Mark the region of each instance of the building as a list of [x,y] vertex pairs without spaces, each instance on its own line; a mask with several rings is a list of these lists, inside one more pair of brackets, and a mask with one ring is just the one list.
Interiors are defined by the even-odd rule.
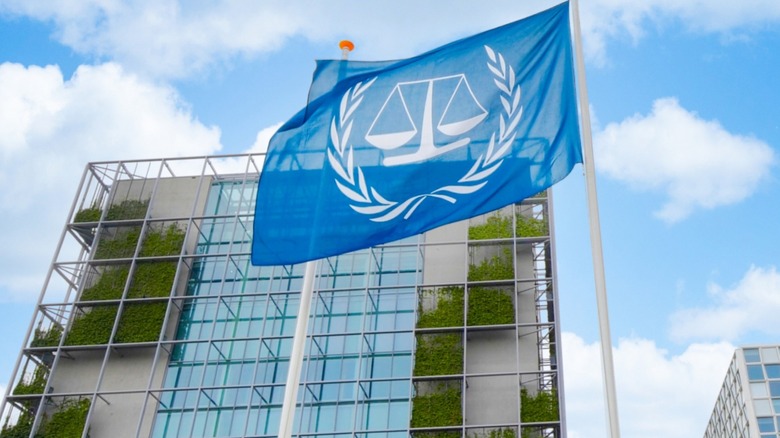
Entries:
[[[249,261],[255,195],[262,154],[197,158],[91,163],[85,170],[3,403],[3,437],[41,436],[140,437],[273,437],[277,433],[304,266],[252,267]],[[320,261],[295,419],[298,437],[565,437],[563,402],[551,204],[546,192],[535,197],[486,216],[456,223],[401,241]]]
[[737,349],[731,362],[704,436],[706,438],[734,437],[747,438],[780,438],[780,357],[779,346],[752,346]]

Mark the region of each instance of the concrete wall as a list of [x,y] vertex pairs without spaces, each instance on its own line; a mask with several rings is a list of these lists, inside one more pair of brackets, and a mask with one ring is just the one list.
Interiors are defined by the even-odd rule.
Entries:
[[[142,425],[139,436],[149,436],[157,407],[156,400],[146,395],[151,376],[151,389],[160,388],[166,371],[169,357],[165,349],[161,349],[157,361],[154,361],[156,347],[130,347],[121,345],[108,351],[104,348],[71,352],[69,358],[62,356],[52,374],[51,383],[54,393],[106,391],[127,391],[126,393],[104,395],[93,400],[89,433],[91,438],[111,438],[134,437],[140,420]],[[211,179],[186,177],[160,179],[149,213],[152,219],[189,217],[195,205],[195,215],[203,215]],[[111,199],[118,203],[126,199],[148,200],[154,187],[153,181],[132,180],[119,182],[115,187]],[[174,294],[179,297],[185,294],[190,272],[186,263],[180,263],[179,275]],[[178,308],[173,306],[164,339],[174,339],[179,317]],[[185,254],[194,254],[198,235],[194,228],[185,244]],[[187,225],[187,220],[175,221],[183,230]],[[142,410],[143,400],[148,397],[147,406]],[[102,381],[98,384],[101,369],[103,369]],[[200,196],[195,197],[200,185]],[[174,222],[165,222],[166,226]]]

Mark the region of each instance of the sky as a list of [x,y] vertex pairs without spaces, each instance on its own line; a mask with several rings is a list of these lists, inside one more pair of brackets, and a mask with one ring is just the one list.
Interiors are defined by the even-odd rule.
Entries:
[[[777,165],[780,146],[780,88],[776,72],[780,62],[780,3],[773,0],[648,0],[640,2],[584,0],[580,6],[589,103],[591,114],[619,417],[623,437],[701,437],[735,346],[780,342],[780,279],[776,249],[780,236],[772,218],[780,217],[780,189]],[[315,59],[339,58],[338,40],[349,37],[357,46],[350,59],[375,60],[413,56],[447,42],[519,19],[557,3],[549,0],[501,0],[433,2],[283,1],[86,0],[78,2],[39,0],[0,0],[0,243],[0,385],[7,384],[85,163],[90,161],[262,151],[276,128],[304,105]],[[567,423],[570,438],[607,436],[584,177],[580,166],[553,189]]]

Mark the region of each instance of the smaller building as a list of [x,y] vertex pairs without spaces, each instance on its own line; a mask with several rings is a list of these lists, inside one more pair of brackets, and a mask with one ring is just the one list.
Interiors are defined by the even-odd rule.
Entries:
[[744,347],[737,349],[730,365],[703,438],[735,437],[740,438],[780,438],[780,353],[778,345]]

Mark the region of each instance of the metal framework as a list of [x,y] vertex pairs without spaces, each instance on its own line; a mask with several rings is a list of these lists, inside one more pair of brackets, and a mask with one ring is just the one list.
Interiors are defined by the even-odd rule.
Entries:
[[[86,167],[0,409],[8,429],[28,424],[31,436],[53,418],[81,405],[82,436],[275,436],[303,266],[251,267],[249,259],[256,182],[264,159],[263,154],[89,163]],[[498,431],[533,437],[565,437],[551,198],[549,191],[495,213],[511,220],[510,235],[469,241],[468,228],[485,224],[490,214],[390,244],[323,260],[319,265],[295,419],[297,436],[360,437],[424,436],[432,432],[451,432],[458,436],[490,436]],[[417,371],[425,340],[454,335],[461,360],[458,372],[430,375]],[[441,388],[457,392],[459,418],[447,424],[419,424],[419,407]],[[421,314],[435,309],[444,290],[462,290],[461,323],[452,326],[420,327]],[[485,290],[512,303],[512,321],[473,324],[470,306]],[[555,415],[540,421],[522,421],[522,403],[541,394],[554,401]],[[507,253],[513,274],[506,278],[470,279],[469,274],[477,267]],[[545,230],[534,236],[517,236],[518,221],[531,218]],[[140,332],[132,324],[153,325],[152,335]],[[161,250],[167,237],[180,246]],[[107,323],[95,329],[100,314]],[[86,325],[93,330],[79,338]]]

